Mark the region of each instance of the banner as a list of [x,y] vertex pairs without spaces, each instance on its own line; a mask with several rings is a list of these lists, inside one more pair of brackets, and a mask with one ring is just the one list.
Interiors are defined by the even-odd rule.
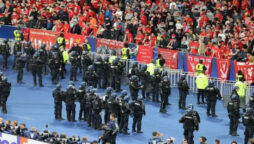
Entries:
[[46,144],[46,143],[30,139],[26,138],[13,135],[2,133],[0,133],[0,144]]
[[149,64],[153,58],[153,48],[149,46],[139,45],[137,59],[138,62]]
[[199,62],[199,60],[201,60],[202,58],[203,62],[204,65],[207,69],[205,74],[210,77],[211,73],[211,70],[212,58],[208,57],[196,56],[187,54],[186,57],[187,55],[187,66],[188,72],[193,73],[191,74],[195,74],[196,70],[196,66]]
[[217,64],[218,78],[220,78],[222,80],[228,80],[229,71],[230,65],[230,60],[224,59],[217,59]]
[[249,84],[253,83],[254,79],[254,67],[253,65],[249,65],[244,62],[234,62],[235,70],[235,74],[237,74],[240,69],[242,72],[243,72],[245,80],[246,83]]
[[38,49],[44,42],[47,46],[46,50],[47,49],[50,49],[52,45],[56,43],[56,39],[59,34],[60,33],[52,32],[54,31],[41,30],[31,29],[30,32],[30,40],[32,43],[34,48]]
[[174,50],[166,49],[162,48],[158,48],[158,54],[161,54],[162,56],[165,60],[166,61],[164,66],[169,68],[172,69],[177,69],[178,63],[178,51]]
[[121,50],[124,46],[124,42],[113,40],[105,39],[97,38],[97,42],[96,46],[97,48],[96,52],[100,54],[110,54],[110,50],[112,50],[116,52],[119,57],[121,54]]
[[75,42],[79,43],[77,44],[81,44],[86,40],[86,36],[79,35],[75,34],[68,33],[64,33],[65,42],[67,50],[68,49],[70,49],[72,47]]

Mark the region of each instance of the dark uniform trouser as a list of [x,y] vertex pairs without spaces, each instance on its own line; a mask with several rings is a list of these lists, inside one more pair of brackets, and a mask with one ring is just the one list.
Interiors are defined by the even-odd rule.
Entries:
[[101,126],[102,120],[101,116],[99,112],[94,112],[93,124],[93,128],[96,129],[100,128]]
[[7,113],[6,102],[7,102],[8,94],[2,94],[1,99],[2,111],[3,113]]
[[108,87],[109,85],[109,78],[110,76],[107,71],[107,73],[104,72],[103,74],[103,78],[102,82],[103,80],[102,84],[102,88],[104,88],[104,89]]
[[39,70],[40,71],[36,70],[31,70],[32,72],[34,84],[37,85],[37,81],[36,76],[37,74],[39,78],[39,85],[42,85],[42,72]]
[[165,110],[166,106],[168,102],[168,94],[163,94],[162,92],[161,97],[161,105],[160,109],[163,110]]
[[17,56],[14,56],[13,64],[12,69],[16,69],[16,62]]
[[30,61],[31,57],[27,57],[26,62],[26,69],[28,73],[30,70],[30,64],[29,59]]
[[96,72],[98,76],[97,80],[97,84],[95,85],[98,85],[98,88],[102,88],[102,81],[103,79],[102,75],[103,77],[103,72]]
[[155,87],[154,85],[152,95],[152,100],[158,102],[159,100],[159,89],[156,85]]
[[132,128],[132,130],[136,130],[136,126],[137,127],[137,131],[141,131],[142,118],[142,114],[134,114]]
[[45,62],[42,66],[42,71],[44,75],[47,75],[47,64]]
[[246,125],[244,134],[245,136],[245,140],[244,144],[248,144],[249,139],[252,138],[253,138],[254,131],[254,127],[248,126],[247,127]]
[[194,133],[194,129],[189,129],[185,128],[184,131],[184,136],[188,143],[189,144],[194,144],[193,137],[194,139],[193,131]]
[[200,103],[200,96],[202,100],[203,103],[204,101],[204,90],[202,89],[198,89],[197,98],[197,102]]
[[114,75],[112,76],[112,80],[111,87],[113,88],[117,91],[119,91],[121,88],[121,80],[120,75]]
[[120,127],[120,131],[125,132],[127,132],[128,128],[128,126],[129,114],[121,114],[121,118]]
[[86,77],[86,75],[85,74],[88,69],[88,66],[84,65],[83,68],[83,73],[82,80],[85,81]]
[[207,113],[210,114],[210,109],[212,113],[212,115],[215,115],[215,112],[216,100],[207,100]]
[[85,103],[81,102],[80,103],[80,107],[79,116],[79,120],[83,119],[84,116],[84,120],[86,118],[85,111]]
[[74,67],[72,64],[71,69],[70,79],[72,82],[72,80],[76,81],[78,79],[76,78],[77,72],[77,66],[75,65]]
[[55,114],[54,112],[55,116],[55,119],[58,119],[62,117],[62,102],[61,101],[59,102],[55,102]]
[[86,109],[87,122],[89,127],[90,125],[91,127],[93,118],[92,109],[90,107],[86,107],[85,111]]
[[51,69],[52,83],[54,84],[58,83],[58,77],[59,79],[58,75],[59,77],[58,73],[59,75],[59,70],[55,68],[53,68]]
[[104,121],[105,124],[108,123],[110,118],[109,119],[110,114],[109,110],[105,110]]
[[3,68],[7,68],[8,55],[3,55]]
[[72,103],[68,104],[67,102],[66,106],[67,116],[68,121],[74,121],[75,119],[75,107],[76,105]]
[[187,92],[183,91],[179,89],[179,97],[180,95],[179,102],[179,108],[185,108],[186,106],[186,100]]
[[235,132],[236,133],[237,132],[238,124],[238,120],[239,118],[238,117],[230,116],[229,115],[230,121],[230,133],[234,133]]
[[19,68],[21,69],[18,69],[17,82],[22,82],[23,76],[23,68]]

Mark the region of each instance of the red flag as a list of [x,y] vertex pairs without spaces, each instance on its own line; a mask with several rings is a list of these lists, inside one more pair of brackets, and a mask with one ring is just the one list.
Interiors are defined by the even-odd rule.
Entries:
[[226,80],[228,79],[230,64],[230,60],[224,59],[217,59],[217,63],[218,77],[222,80]]
[[212,58],[208,57],[196,56],[190,55],[186,55],[187,57],[187,64],[188,72],[192,74],[195,74],[196,70],[196,66],[199,62],[200,59],[204,60],[203,61],[204,66],[207,68],[206,72],[205,74],[209,76],[211,75],[211,68]]
[[137,59],[138,62],[145,63],[147,64],[150,63],[153,58],[153,48],[149,46],[139,45]]
[[178,51],[174,50],[159,48],[158,49],[158,54],[161,54],[163,58],[164,58],[166,62],[165,63],[165,67],[169,67],[171,69],[177,69],[178,61]]

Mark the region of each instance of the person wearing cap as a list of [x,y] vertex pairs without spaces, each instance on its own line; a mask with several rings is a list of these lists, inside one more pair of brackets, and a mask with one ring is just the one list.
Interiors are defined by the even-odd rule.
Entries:
[[206,69],[204,66],[203,69],[201,73],[197,76],[196,81],[196,85],[198,90],[197,97],[197,104],[200,104],[200,96],[202,100],[202,104],[205,104],[204,99],[205,98],[204,94],[204,90],[208,85],[208,78],[205,74]]
[[222,97],[221,96],[219,89],[215,86],[213,81],[211,79],[209,82],[209,85],[206,87],[204,92],[205,92],[207,104],[207,115],[209,116],[211,115],[210,112],[211,109],[212,115],[212,117],[217,117],[217,115],[215,113],[215,108],[217,99],[221,100]]
[[244,109],[242,110],[245,111],[245,103],[246,105],[245,100],[245,90],[247,86],[246,85],[244,82],[244,78],[243,77],[239,79],[240,80],[236,82],[235,85],[235,86],[239,87],[239,90],[237,92],[240,98],[240,107]]
[[233,136],[238,136],[237,131],[240,115],[240,102],[238,93],[239,89],[239,87],[238,86],[234,86],[233,91],[232,89],[232,93],[230,97],[230,101],[228,102],[227,107],[228,114],[230,121],[229,134]]
[[179,109],[186,109],[186,98],[189,92],[189,86],[186,79],[186,75],[181,75],[181,77],[179,81],[178,80],[178,84],[179,96],[180,96],[179,101],[179,105],[178,103]]

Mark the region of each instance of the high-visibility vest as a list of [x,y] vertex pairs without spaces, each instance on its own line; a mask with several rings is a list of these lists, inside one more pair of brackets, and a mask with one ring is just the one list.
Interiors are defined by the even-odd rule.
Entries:
[[147,70],[150,74],[150,76],[154,75],[154,71],[156,68],[155,64],[151,63],[147,65]]
[[237,73],[236,78],[236,82],[240,81],[241,78],[243,78],[243,75],[238,75]]
[[63,43],[64,41],[64,38],[62,37],[58,37],[57,39],[57,43],[60,47]]
[[237,92],[240,97],[245,97],[245,93],[246,85],[244,82],[240,81],[239,81],[235,83],[235,86],[238,86],[239,88]]
[[68,59],[69,61],[69,56],[67,51],[63,51],[62,54],[64,62],[65,63],[67,63]]
[[156,62],[156,67],[159,68],[161,67],[160,63],[160,59],[157,59]]
[[196,73],[199,74],[203,71],[203,69],[204,65],[199,63],[199,64],[196,65]]
[[198,89],[205,89],[208,85],[208,78],[205,74],[201,73],[197,76],[196,81],[197,90]]
[[91,52],[91,48],[90,44],[87,43],[85,44],[87,49],[86,50],[90,52]]
[[128,59],[128,57],[127,52],[128,48],[122,48],[121,53],[122,51],[122,57],[120,58],[124,59]]
[[116,57],[117,56],[111,56],[109,59],[109,64],[112,64]]
[[22,36],[19,30],[15,30],[13,33],[14,35],[14,39],[18,41],[21,41],[22,40]]

